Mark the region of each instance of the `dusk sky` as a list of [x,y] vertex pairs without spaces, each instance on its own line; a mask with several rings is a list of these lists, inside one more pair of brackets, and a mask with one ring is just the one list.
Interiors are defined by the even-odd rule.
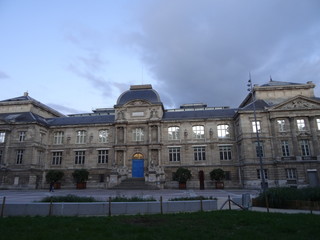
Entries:
[[31,97],[65,114],[90,112],[96,108],[109,108],[114,106],[120,94],[134,84],[151,84],[158,92],[166,108],[174,108],[186,103],[206,103],[210,106],[224,106],[237,107],[247,94],[247,83],[250,71],[253,83],[258,84],[267,83],[271,76],[274,81],[280,81],[304,83],[312,80],[316,85],[315,94],[320,97],[320,0],[314,0],[112,0],[0,0],[0,77],[1,89],[0,100],[21,96],[27,91]]

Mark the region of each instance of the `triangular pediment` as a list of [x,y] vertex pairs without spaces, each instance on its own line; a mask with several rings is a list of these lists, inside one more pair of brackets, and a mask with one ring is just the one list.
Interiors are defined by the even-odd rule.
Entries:
[[126,104],[124,105],[127,106],[133,106],[137,107],[142,106],[149,106],[151,105],[150,102],[143,100],[137,99],[139,100],[134,100],[129,102]]
[[273,111],[284,110],[305,110],[320,109],[320,101],[302,96],[296,96],[296,97],[289,99],[281,103],[271,107],[272,108],[269,108],[270,111],[275,110]]

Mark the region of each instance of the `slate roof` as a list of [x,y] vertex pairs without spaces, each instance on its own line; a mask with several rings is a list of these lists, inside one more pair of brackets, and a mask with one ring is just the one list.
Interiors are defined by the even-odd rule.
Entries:
[[[255,103],[255,109],[258,110],[262,110],[266,107],[272,106],[265,101],[263,100],[256,100]],[[251,103],[249,104],[244,107],[239,109],[240,110],[248,111],[252,111],[254,110],[254,106],[253,103]]]
[[296,85],[304,85],[300,83],[285,82],[279,81],[272,81],[274,80],[268,82],[268,83],[261,85],[260,86],[260,87],[275,86],[281,86]]
[[195,119],[224,118],[231,118],[234,116],[237,111],[237,109],[217,109],[213,110],[207,110],[187,111],[165,111],[163,116],[163,120],[176,120],[191,119]]
[[5,121],[3,122],[14,123],[14,122],[21,123],[31,123],[36,122],[42,124],[47,125],[47,123],[46,119],[43,118],[38,115],[31,112],[23,112],[19,113],[8,113],[0,114],[0,120]]
[[31,100],[36,101],[36,100],[28,96],[19,96],[21,97],[17,97],[13,98],[0,101],[0,102],[4,102],[19,101],[26,101]]
[[158,93],[155,90],[151,89],[131,89],[125,92],[120,95],[117,101],[117,105],[121,106],[133,100],[144,100],[149,102],[153,104],[162,104]]
[[109,123],[113,123],[115,119],[115,116],[113,115],[97,115],[93,116],[87,116],[67,117],[63,117],[47,119],[48,124],[51,126],[56,126],[73,125],[92,124],[98,124]]

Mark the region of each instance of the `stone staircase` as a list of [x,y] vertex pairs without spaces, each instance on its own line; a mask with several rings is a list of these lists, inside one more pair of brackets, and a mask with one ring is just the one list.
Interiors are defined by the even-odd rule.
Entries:
[[121,190],[159,190],[159,188],[153,185],[150,185],[146,183],[144,178],[130,178],[123,180],[120,184],[113,187],[112,189]]

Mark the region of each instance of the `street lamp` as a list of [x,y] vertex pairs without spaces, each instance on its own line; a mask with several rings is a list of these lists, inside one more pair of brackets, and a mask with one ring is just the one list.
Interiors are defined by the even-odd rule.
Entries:
[[252,98],[253,109],[254,115],[255,128],[256,132],[257,145],[259,158],[260,169],[261,187],[263,192],[265,192],[266,188],[265,173],[264,175],[262,156],[262,148],[260,140],[260,135],[259,133],[260,129],[258,129],[257,119],[256,114],[255,97],[253,89],[253,85],[251,79],[251,74],[249,74],[249,78],[247,86],[249,88],[247,89],[250,93]]

